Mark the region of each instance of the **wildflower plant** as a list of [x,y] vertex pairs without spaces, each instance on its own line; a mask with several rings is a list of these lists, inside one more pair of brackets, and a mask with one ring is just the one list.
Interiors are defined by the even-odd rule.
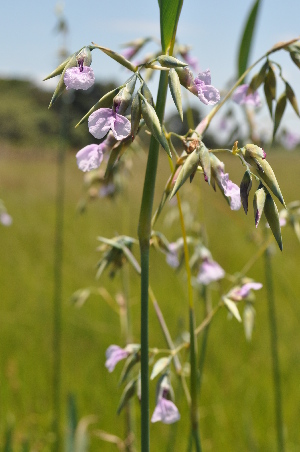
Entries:
[[[126,384],[120,402],[118,413],[136,396],[141,400],[141,451],[148,452],[150,443],[149,383],[158,377],[155,407],[151,420],[170,424],[180,420],[180,414],[176,406],[171,382],[176,376],[182,384],[190,412],[191,427],[191,442],[197,451],[201,450],[199,419],[198,335],[205,331],[219,309],[226,308],[231,316],[243,323],[247,339],[251,338],[255,319],[254,292],[260,290],[263,285],[248,278],[247,273],[255,261],[233,276],[229,269],[214,260],[203,235],[188,235],[180,197],[184,185],[189,181],[194,186],[204,183],[219,191],[233,214],[242,207],[247,215],[250,194],[253,198],[254,224],[257,228],[264,214],[278,246],[282,250],[281,224],[276,202],[286,206],[278,181],[263,148],[252,142],[241,145],[234,139],[229,148],[209,149],[205,144],[205,133],[215,115],[231,99],[238,104],[258,106],[261,100],[257,90],[263,84],[268,107],[274,122],[274,136],[279,127],[287,102],[299,113],[294,91],[282,75],[281,67],[269,58],[276,52],[283,50],[290,53],[292,59],[300,68],[300,48],[297,40],[277,44],[248,69],[242,60],[238,79],[223,98],[212,82],[210,69],[194,74],[191,70],[198,66],[189,54],[189,48],[176,43],[176,30],[183,2],[179,0],[160,0],[161,38],[161,50],[136,64],[130,60],[149,42],[150,38],[139,39],[126,45],[126,51],[119,53],[94,43],[83,47],[69,57],[44,80],[60,75],[60,79],[50,103],[50,108],[65,89],[88,89],[95,80],[91,65],[95,52],[101,51],[132,73],[123,84],[104,95],[76,125],[87,124],[90,132],[96,140],[102,140],[77,151],[76,158],[79,169],[86,173],[85,180],[89,189],[96,183],[107,181],[104,187],[114,189],[114,179],[118,166],[139,139],[139,133],[144,128],[151,136],[138,227],[138,240],[124,235],[111,238],[99,237],[101,258],[98,264],[98,278],[107,268],[111,277],[129,263],[141,279],[141,344],[110,345],[106,353],[106,366],[109,372],[113,372],[118,362],[125,362],[121,376],[121,384]],[[149,282],[149,270],[150,246],[165,254],[167,263],[177,272],[180,267],[185,266],[189,320],[189,335],[175,346]],[[183,119],[182,88],[196,96],[203,105],[213,107],[197,127],[189,130],[182,136],[165,129],[164,114],[167,92],[169,90],[179,115]],[[168,200],[176,198],[182,236],[172,242],[153,228]],[[150,297],[168,345],[168,351],[149,346],[148,302]],[[166,185],[156,210],[153,215],[153,201],[160,146],[164,149],[170,164],[170,174],[166,175]],[[210,287],[219,291],[219,302],[213,307],[207,307],[207,315],[198,326],[195,311],[195,291],[205,294]],[[232,181],[221,158],[223,152],[239,160],[244,170],[241,181]],[[160,77],[156,104],[145,80],[149,72],[160,72]],[[299,238],[299,204],[285,211]],[[285,91],[277,99],[275,67],[285,86]],[[263,60],[263,65],[248,83],[244,83],[246,77]],[[181,148],[178,153],[173,144],[174,136],[181,141]],[[189,372],[184,372],[186,356],[185,350],[189,351]],[[138,242],[140,250],[140,262],[133,254]],[[242,303],[244,307],[243,318],[240,313]],[[153,366],[151,376],[149,370],[149,365]]]

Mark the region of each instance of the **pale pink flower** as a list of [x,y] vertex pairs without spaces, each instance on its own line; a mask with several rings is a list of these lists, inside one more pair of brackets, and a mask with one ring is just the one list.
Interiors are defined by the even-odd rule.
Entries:
[[11,225],[13,221],[11,216],[6,212],[1,212],[0,215],[0,223],[5,226],[9,226]]
[[197,58],[198,57],[192,56],[188,51],[186,52],[181,52],[181,55],[189,66],[190,67],[196,72],[199,70],[199,62]]
[[261,100],[257,90],[250,94],[247,94],[248,88],[249,88],[249,84],[243,84],[238,87],[235,91],[232,96],[232,100],[238,104],[240,105],[245,104],[252,105],[256,107],[262,106],[261,105]]
[[116,345],[111,345],[106,351],[106,360],[105,365],[109,372],[112,372],[119,361],[124,359],[128,357],[130,352]]
[[229,298],[235,301],[239,301],[248,297],[250,293],[251,290],[259,290],[264,286],[260,283],[256,282],[249,282],[239,287],[235,287],[237,288],[232,289],[228,295]]
[[194,79],[194,83],[197,88],[198,94],[197,94],[200,101],[207,105],[215,105],[220,99],[220,93],[215,87],[211,85],[211,74],[209,68],[204,72],[199,73],[197,77]]
[[92,86],[95,82],[95,78],[94,73],[92,68],[87,66],[81,66],[77,67],[73,67],[66,70],[64,77],[64,81],[67,90],[72,89],[78,90],[79,89],[86,90]]
[[166,260],[169,266],[171,266],[172,268],[176,268],[179,267],[180,261],[179,263],[178,252],[178,247],[176,243],[169,243],[168,248],[168,250],[166,254]]
[[207,285],[214,281],[224,278],[225,274],[225,272],[221,266],[216,262],[211,259],[205,259],[202,263],[200,267],[199,272],[197,276],[197,280],[200,284]]
[[177,422],[180,418],[180,414],[177,407],[176,406],[173,402],[161,396],[159,399],[152,416],[151,421],[153,423],[160,421],[166,424],[171,424]]
[[286,149],[291,150],[295,148],[300,142],[300,135],[290,131],[286,131],[282,134],[281,139],[281,143]]
[[231,210],[239,210],[241,206],[240,192],[240,188],[229,179],[229,173],[224,173],[222,169],[220,172],[220,182],[224,192],[225,196],[229,197],[230,199],[230,206]]
[[90,115],[88,121],[89,130],[92,135],[96,138],[101,139],[106,135],[109,130],[111,130],[116,140],[121,140],[125,138],[130,134],[131,130],[131,125],[129,120],[125,117],[117,113],[109,108],[100,108]]
[[78,168],[82,171],[85,172],[90,171],[99,167],[103,159],[103,152],[101,149],[101,145],[93,144],[91,144],[84,147],[84,148],[77,152],[76,156]]

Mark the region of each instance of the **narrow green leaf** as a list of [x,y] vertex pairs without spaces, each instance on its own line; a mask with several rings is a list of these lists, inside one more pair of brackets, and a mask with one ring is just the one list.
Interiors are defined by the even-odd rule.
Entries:
[[65,60],[51,73],[46,77],[42,80],[44,81],[48,80],[56,76],[61,74],[62,73],[64,68],[68,62],[71,57],[77,54],[75,52],[74,54],[70,56]]
[[100,108],[108,108],[112,106],[113,100],[123,86],[122,84],[121,86],[120,86],[105,94],[86,114],[76,125],[75,128],[77,127],[85,121],[86,121],[91,114],[95,111]]
[[282,240],[280,224],[278,211],[274,201],[272,197],[268,191],[267,191],[265,204],[264,208],[264,212],[272,232],[276,240],[281,251],[282,251]]
[[158,375],[166,369],[169,365],[171,361],[172,357],[165,357],[161,358],[154,364],[152,372],[150,378],[150,380],[152,380]]
[[199,152],[199,148],[197,148],[190,154],[188,156],[181,168],[178,175],[174,186],[171,194],[171,198],[176,194],[179,189],[194,172],[196,171],[198,166],[200,162]]
[[241,41],[238,58],[238,78],[244,73],[248,66],[248,63],[251,46],[253,40],[253,36],[258,14],[259,7],[262,0],[256,0],[251,10],[246,23]]
[[64,81],[64,76],[67,69],[77,66],[77,62],[75,54],[69,59],[63,70],[60,78],[58,83],[51,100],[48,108],[52,108],[51,107],[57,99],[63,92],[66,88]]
[[297,66],[300,70],[300,52],[298,51],[296,52],[290,52],[290,56],[292,60]]
[[120,377],[119,384],[120,385],[125,381],[129,374],[131,370],[135,365],[137,363],[140,361],[140,357],[138,353],[133,353],[135,354],[130,355],[127,359],[124,366]]
[[273,117],[273,102],[276,98],[276,79],[275,74],[271,66],[269,66],[269,69],[267,75],[265,79],[264,90],[267,103],[270,113],[271,117]]
[[98,45],[93,43],[94,47],[99,49],[113,59],[128,69],[133,72],[136,72],[137,68],[128,60],[122,55],[108,48],[104,47]]
[[277,131],[284,113],[286,107],[287,99],[286,93],[284,92],[278,99],[275,112],[274,126],[273,137],[274,137]]
[[299,108],[295,94],[292,88],[288,82],[286,82],[286,94],[287,98],[292,106],[297,115],[300,116]]
[[261,85],[264,82],[267,70],[269,66],[268,62],[266,62],[261,68],[259,72],[253,76],[253,77],[249,85],[248,92],[248,94],[252,93],[258,89]]
[[136,386],[137,381],[135,380],[131,380],[126,386],[122,394],[119,405],[117,410],[117,414],[120,414],[122,410],[129,400],[135,395],[136,391]]
[[242,322],[242,320],[239,311],[235,302],[228,298],[224,297],[223,296],[223,301],[225,305],[231,314],[240,322]]
[[159,0],[160,12],[160,22],[161,36],[162,52],[166,53],[171,44],[175,41],[175,37],[177,29],[177,26],[183,2],[183,0]]
[[182,98],[181,100],[181,87],[179,77],[175,69],[170,69],[168,77],[169,86],[173,100],[178,111],[181,119],[183,122]]

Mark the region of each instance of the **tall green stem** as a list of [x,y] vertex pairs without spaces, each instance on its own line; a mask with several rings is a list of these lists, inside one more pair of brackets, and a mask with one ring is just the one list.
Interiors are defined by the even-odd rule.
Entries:
[[284,443],[283,422],[282,409],[281,382],[280,381],[280,370],[278,350],[278,341],[276,317],[275,302],[273,278],[271,262],[270,249],[266,249],[265,254],[265,272],[267,296],[269,312],[269,320],[271,340],[272,365],[273,369],[274,396],[275,402],[276,425],[277,439],[277,448],[278,452],[284,452],[285,448]]
[[[200,394],[202,382],[203,372],[206,355],[208,338],[210,324],[209,324],[204,328],[203,333],[201,348],[199,358],[199,363],[198,367],[199,369],[199,376],[198,380],[199,388],[199,394]],[[212,309],[210,291],[209,292],[209,287],[205,286],[204,287],[204,292],[203,296],[205,305],[205,318],[211,313]]]
[[[159,150],[159,143],[152,135],[150,143],[142,200],[139,222],[138,233],[140,246],[141,262],[141,390],[142,394],[141,399],[141,452],[148,452],[150,449],[149,420],[149,377],[148,354],[148,301],[149,279],[149,259],[152,211],[157,169]],[[157,98],[156,111],[158,117],[161,123],[163,120],[167,93],[168,73],[163,71],[160,73],[160,79]]]
[[196,331],[194,306],[192,282],[190,265],[189,264],[189,253],[185,226],[179,193],[177,193],[177,199],[180,218],[181,228],[184,246],[184,254],[187,277],[188,288],[189,308],[189,321],[190,343],[190,368],[191,376],[190,380],[191,406],[190,414],[191,418],[191,434],[194,440],[197,452],[201,452],[201,446],[199,428],[198,392],[197,363],[197,340]]
[[61,138],[60,147],[58,151],[57,160],[56,200],[55,205],[55,213],[56,217],[55,228],[54,282],[53,309],[53,399],[53,429],[55,437],[52,450],[56,451],[60,450],[61,445],[60,430],[60,419],[61,415],[60,404],[61,382],[61,313],[62,291],[62,275],[63,253],[64,210],[65,176],[65,162],[66,142],[67,130],[68,126],[67,121],[67,104],[63,101],[61,112]]

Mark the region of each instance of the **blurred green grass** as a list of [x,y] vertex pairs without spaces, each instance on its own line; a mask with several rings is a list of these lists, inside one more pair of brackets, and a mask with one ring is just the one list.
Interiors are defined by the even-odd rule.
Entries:
[[[15,447],[25,438],[29,439],[33,451],[49,451],[51,442],[52,320],[56,165],[55,151],[42,153],[6,148],[0,150],[0,195],[14,221],[10,228],[0,228],[0,437],[3,438],[8,418],[15,418]],[[119,318],[102,299],[92,296],[80,310],[70,304],[70,297],[77,289],[89,286],[105,286],[113,296],[121,290],[121,275],[111,281],[105,274],[99,282],[95,281],[95,265],[100,255],[95,251],[98,235],[112,237],[116,234],[136,235],[146,155],[137,156],[128,189],[128,196],[111,201],[104,199],[90,204],[85,215],[76,214],[76,206],[82,192],[82,174],[77,169],[74,154],[67,155],[63,282],[62,393],[62,430],[65,425],[67,393],[75,393],[80,417],[93,413],[98,416],[96,427],[123,437],[124,418],[115,414],[122,389],[117,386],[121,364],[109,375],[104,366],[106,348],[113,343],[121,344]],[[265,291],[257,293],[256,309],[256,326],[251,344],[246,342],[242,326],[234,320],[228,320],[224,309],[214,319],[210,331],[200,405],[203,451],[275,451],[276,441],[269,331]],[[274,274],[278,320],[279,348],[282,376],[283,410],[287,451],[298,451],[300,444],[299,422],[300,328],[300,284],[299,280],[300,246],[292,230],[286,226],[283,230],[283,254],[274,246]],[[209,246],[215,259],[230,273],[238,272],[257,249],[251,238],[255,233],[251,207],[247,217],[241,212],[231,212],[221,196],[196,177],[192,185],[184,188],[183,199],[188,200],[199,214],[209,236]],[[178,274],[166,266],[164,256],[152,251],[151,282],[173,337],[188,327],[187,302],[183,272]],[[300,160],[298,153],[282,152],[268,154],[268,160],[275,171],[286,203],[300,198],[298,179]],[[188,413],[184,397],[178,393],[176,401],[183,417],[179,425],[169,426],[155,424],[150,427],[153,450],[165,450],[170,430],[176,431],[176,451],[186,450],[188,431]],[[139,342],[139,280],[130,272],[130,299],[134,329],[134,341]],[[165,346],[155,313],[150,308],[150,344],[155,347]],[[156,193],[156,206],[169,172],[167,158],[162,153]],[[240,166],[226,158],[226,170],[237,183],[243,175]],[[260,259],[247,275],[258,281],[264,281],[264,262]],[[171,242],[180,235],[179,224],[167,231],[161,218],[155,228],[163,231]],[[92,437],[91,451],[112,451],[115,447]],[[197,302],[198,324],[203,316],[203,303]],[[151,412],[155,404],[155,386],[151,383]]]

